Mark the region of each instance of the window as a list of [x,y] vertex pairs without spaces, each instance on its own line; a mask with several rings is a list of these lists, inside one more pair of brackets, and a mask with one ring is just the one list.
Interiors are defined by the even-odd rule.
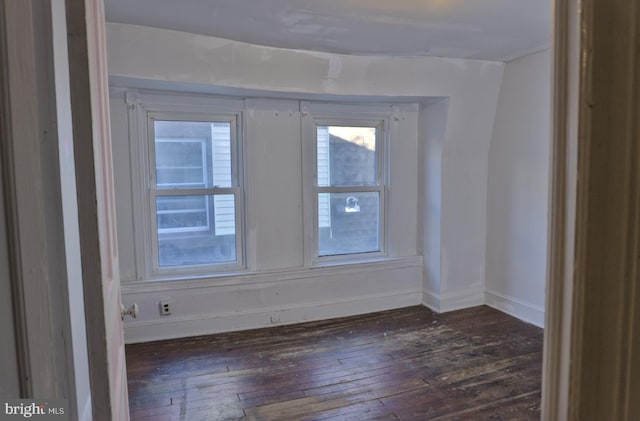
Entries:
[[148,113],[149,182],[150,232],[155,272],[206,265],[227,266],[236,265],[241,262],[241,239],[240,232],[241,188],[239,182],[237,116],[178,115],[170,113]]
[[383,121],[328,119],[314,118],[312,127],[314,148],[311,153],[313,157],[312,197],[313,203],[312,217],[313,259],[317,261],[379,256],[384,253],[384,220],[385,186],[383,150],[384,128]]

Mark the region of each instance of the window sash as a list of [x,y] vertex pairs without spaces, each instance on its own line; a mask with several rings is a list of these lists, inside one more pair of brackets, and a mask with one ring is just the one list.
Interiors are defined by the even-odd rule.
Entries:
[[[148,207],[151,265],[151,276],[161,276],[173,273],[179,274],[202,273],[208,270],[218,271],[237,270],[243,268],[244,262],[244,245],[242,217],[244,211],[243,202],[243,191],[240,180],[241,174],[239,170],[240,162],[240,143],[238,135],[239,114],[225,115],[213,115],[191,114],[176,112],[147,112],[148,180]],[[206,228],[158,228],[157,196],[191,196],[218,197],[222,195],[233,195],[235,212],[234,216],[235,230],[236,260],[227,262],[172,266],[160,266],[159,257],[159,235],[175,233],[175,234],[202,231]],[[200,186],[178,187],[172,188],[157,184],[155,121],[195,122],[208,123],[228,123],[230,127],[230,156],[231,172],[230,187],[206,187],[206,157],[203,157],[203,182]],[[190,142],[203,141],[199,139],[183,139],[159,138],[160,142],[180,140]],[[211,143],[215,147],[214,129],[212,126]],[[207,221],[212,216],[207,214]],[[177,187],[177,182],[171,184]]]
[[[149,179],[151,189],[157,189],[156,158],[155,142],[156,144],[154,121],[194,122],[195,123],[228,123],[230,126],[230,136],[231,174],[230,187],[236,187],[240,185],[240,173],[238,170],[240,162],[238,158],[239,154],[238,129],[238,115],[201,115],[174,113],[154,113],[150,112],[147,116],[148,121],[147,128],[147,136],[149,160]],[[178,140],[188,142],[203,141],[200,139],[187,138],[183,139],[169,138],[159,138],[159,142],[174,141]],[[211,140],[212,145],[215,145],[214,133],[215,129],[212,127]],[[205,160],[203,156],[203,171],[206,171]],[[214,168],[214,177],[216,176]]]
[[[386,142],[388,122],[388,118],[370,118],[318,117],[308,116],[310,123],[307,127],[307,133],[310,137],[307,150],[310,174],[308,179],[312,182],[307,191],[311,194],[306,199],[310,201],[310,225],[309,229],[311,245],[309,265],[320,265],[336,263],[343,261],[355,261],[364,259],[379,258],[386,256],[386,210],[387,206],[386,199]],[[378,251],[360,252],[344,254],[320,255],[320,232],[319,197],[321,193],[358,193],[361,192],[375,192],[379,193],[378,226]],[[375,158],[376,185],[320,186],[318,170],[318,126],[371,127],[376,128]]]
[[[217,196],[198,196],[174,195],[169,197],[177,198],[184,197],[189,197],[193,199],[204,198],[207,203],[206,215],[208,228],[203,230],[198,227],[186,227],[163,229],[154,228],[157,233],[156,239],[158,246],[156,257],[159,271],[164,272],[187,268],[225,267],[236,264],[238,260],[238,244],[237,231],[232,232],[233,249],[229,249],[230,239],[228,233],[218,232],[210,221],[211,207],[213,202]],[[237,225],[236,220],[237,213],[233,213],[230,219]],[[170,249],[164,249],[164,254],[160,248],[161,243]],[[235,206],[235,196],[230,194]],[[154,223],[158,224],[159,216],[158,214]],[[182,255],[188,251],[188,257]],[[218,255],[219,251],[223,254]]]
[[[317,117],[313,119],[313,126],[312,141],[313,147],[311,152],[312,166],[312,186],[315,188],[338,188],[347,187],[364,188],[380,186],[384,186],[386,180],[385,143],[385,138],[387,135],[386,128],[388,125],[385,119],[376,119],[340,118],[335,118]],[[321,186],[319,182],[318,169],[317,133],[320,126],[355,127],[376,128],[375,155],[375,166],[376,184],[370,185],[361,185]]]
[[[318,224],[315,228],[317,233],[316,244],[316,262],[339,260],[350,260],[375,257],[384,255],[384,235],[383,230],[384,189],[364,191],[360,190],[342,191],[336,194],[353,195],[356,199],[356,210],[347,211],[348,202],[342,202],[342,198],[337,198],[338,204],[336,217],[332,226],[322,227]],[[374,215],[377,219],[376,234],[376,248],[365,250],[366,246],[371,240],[367,233],[367,219]],[[349,243],[356,248],[360,248],[360,251],[331,252],[321,253],[323,246],[325,251],[348,248]],[[321,192],[316,194],[316,203],[319,203],[320,195],[327,194],[330,205],[337,199],[330,194],[337,192]],[[377,201],[377,208],[372,215],[372,208],[368,207],[366,203],[371,201],[372,197],[371,193],[375,193]],[[342,236],[346,243],[333,243],[333,236]],[[329,230],[322,235],[319,230],[323,228]],[[338,210],[344,206],[344,212]],[[364,244],[358,242],[364,240]]]

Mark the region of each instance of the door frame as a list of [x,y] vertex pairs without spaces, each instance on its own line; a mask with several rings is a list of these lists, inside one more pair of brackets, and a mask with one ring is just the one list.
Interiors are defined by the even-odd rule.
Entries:
[[78,194],[78,219],[82,257],[82,276],[85,294],[86,330],[89,358],[93,413],[93,420],[129,420],[129,408],[121,305],[121,296],[117,240],[115,202],[109,108],[106,38],[106,26],[103,0],[65,0],[67,20],[71,111],[72,115],[76,179]]
[[73,419],[90,419],[91,395],[88,382],[89,373],[80,268],[80,251],[77,233],[76,198],[68,83],[69,77],[66,56],[66,25],[64,17],[64,0],[45,2],[34,0],[4,0],[0,5],[0,128],[1,135],[0,151],[2,174],[2,223],[7,229],[8,268],[19,386],[12,396],[37,399],[69,399],[69,410]]
[[640,3],[623,0],[556,0],[554,32],[554,99],[549,261],[543,373],[542,420],[616,419],[631,420],[640,418],[640,298],[640,272],[638,266],[640,244],[640,118]]
[[[2,140],[0,144],[3,219],[0,223],[6,225],[12,300],[19,384],[14,397],[38,399],[68,399],[70,419],[89,420],[125,420],[129,418],[120,307],[120,297],[111,176],[110,155],[105,36],[102,0],[3,0],[0,4],[0,116]],[[111,346],[107,321],[120,333],[116,346]],[[105,306],[103,299],[106,294],[111,305]]]

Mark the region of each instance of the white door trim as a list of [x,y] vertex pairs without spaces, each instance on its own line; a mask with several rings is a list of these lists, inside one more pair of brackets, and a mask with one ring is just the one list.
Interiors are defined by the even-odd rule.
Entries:
[[20,394],[24,397],[60,397],[70,393],[67,382],[67,363],[64,345],[55,340],[61,330],[70,335],[65,319],[68,309],[60,305],[57,293],[62,286],[65,265],[56,259],[64,249],[64,238],[49,223],[62,223],[56,219],[60,204],[56,188],[57,178],[55,161],[43,160],[57,143],[53,125],[56,119],[56,109],[51,103],[55,96],[53,82],[49,77],[53,72],[53,64],[50,58],[52,30],[50,21],[51,7],[48,3],[31,0],[3,1],[2,23],[4,43],[2,76],[3,90],[3,136],[0,154],[3,160],[4,202],[6,217],[15,324],[16,329],[20,379]]
[[72,108],[79,221],[82,252],[82,273],[85,291],[85,307],[87,323],[87,334],[94,421],[111,420],[125,421],[129,419],[129,413],[123,331],[120,310],[120,286],[113,181],[113,172],[106,56],[106,38],[103,0],[66,0],[69,54],[71,104]]
[[553,174],[549,268],[543,383],[542,420],[634,420],[640,418],[640,308],[640,281],[638,265],[640,246],[640,57],[637,52],[640,45],[640,4],[625,0],[557,0],[555,4],[555,45]]
[[553,100],[552,121],[551,176],[547,291],[545,321],[542,396],[542,420],[565,420],[569,403],[569,356],[572,313],[571,308],[572,300],[576,180],[578,83],[579,79],[579,54],[578,1],[574,0],[555,0],[553,56],[554,65],[552,81],[552,96]]
[[[41,399],[67,399],[69,403],[67,410],[72,419],[87,420],[91,405],[84,319],[84,306],[80,262],[69,94],[69,83],[64,0],[46,2],[30,0],[7,0],[0,3],[0,96],[2,103],[0,110],[2,172],[1,223],[6,230],[8,262],[3,263],[11,289],[5,311],[12,312],[14,327],[17,383],[2,396]],[[10,364],[11,353],[2,354]],[[9,338],[4,342],[14,342]]]

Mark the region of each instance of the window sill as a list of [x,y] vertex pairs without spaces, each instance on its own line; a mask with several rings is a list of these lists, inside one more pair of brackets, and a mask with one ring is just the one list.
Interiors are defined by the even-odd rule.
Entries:
[[337,272],[360,272],[365,269],[374,270],[384,270],[411,267],[422,267],[423,256],[409,256],[407,257],[380,257],[368,259],[348,260],[325,262],[310,267],[281,269],[265,271],[243,271],[212,274],[170,276],[134,281],[122,281],[122,293],[143,293],[155,291],[186,290],[187,289],[254,285],[288,280],[309,278],[318,276],[318,271]]
[[380,254],[376,254],[374,256],[364,257],[336,256],[338,257],[329,256],[316,259],[310,267],[311,269],[332,267],[341,266],[349,266],[361,264],[366,264],[382,262],[392,262],[397,260],[397,258],[393,258]]

